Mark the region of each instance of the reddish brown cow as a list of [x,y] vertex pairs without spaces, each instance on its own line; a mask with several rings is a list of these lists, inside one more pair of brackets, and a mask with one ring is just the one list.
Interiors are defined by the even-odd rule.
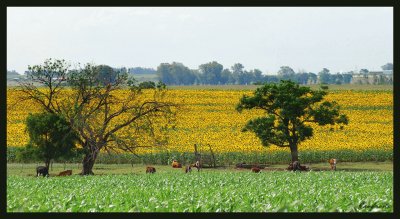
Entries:
[[58,174],[58,176],[68,176],[72,175],[72,170],[65,170],[67,171],[63,171]]
[[332,170],[334,170],[335,172],[336,168],[337,159],[333,158],[332,157],[329,161],[331,169]]
[[175,160],[173,160],[172,165],[173,168],[182,168],[182,164],[181,164]]
[[252,172],[256,173],[260,172],[261,169],[257,167],[252,167],[251,170]]

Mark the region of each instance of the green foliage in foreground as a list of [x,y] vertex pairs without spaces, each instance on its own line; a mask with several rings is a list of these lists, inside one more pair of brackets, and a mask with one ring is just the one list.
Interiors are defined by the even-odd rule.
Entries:
[[249,172],[194,172],[185,175],[180,169],[175,172],[158,172],[154,174],[141,174],[90,176],[53,177],[47,178],[37,177],[8,176],[7,183],[7,212],[157,212],[274,212],[278,211],[289,212],[373,212],[378,211],[393,212],[393,172],[284,172],[262,172],[257,174]]

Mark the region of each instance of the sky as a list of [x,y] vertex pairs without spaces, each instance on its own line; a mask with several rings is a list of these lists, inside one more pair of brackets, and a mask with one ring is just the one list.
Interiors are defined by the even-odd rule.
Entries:
[[192,69],[197,69],[199,65],[216,60],[226,68],[230,68],[234,63],[240,63],[248,70],[257,68],[265,74],[275,74],[281,66],[289,66],[296,71],[318,72],[327,67],[332,72],[343,72],[365,68],[370,70],[381,70],[380,66],[393,61],[393,7],[388,7],[7,7],[7,69],[22,73],[31,65],[43,64],[46,58],[65,59],[74,66],[78,63],[106,64],[115,67],[139,67],[156,68],[161,63],[180,62]]

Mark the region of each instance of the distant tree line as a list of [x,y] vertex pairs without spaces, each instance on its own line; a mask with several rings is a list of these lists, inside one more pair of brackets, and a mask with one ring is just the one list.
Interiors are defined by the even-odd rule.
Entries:
[[156,70],[152,68],[151,68],[135,67],[134,68],[130,68],[128,69],[128,73],[133,74],[155,74],[156,72]]
[[[259,69],[245,70],[241,63],[236,63],[229,68],[224,68],[223,65],[215,61],[203,64],[196,69],[191,69],[179,62],[165,63],[161,63],[156,70],[152,68],[137,67],[129,68],[115,68],[105,65],[98,66],[100,69],[99,80],[106,84],[114,81],[118,72],[125,72],[134,77],[137,74],[157,74],[158,80],[168,85],[227,85],[236,84],[240,85],[259,84],[274,82],[278,82],[281,80],[291,80],[300,84],[347,84],[351,83],[354,74],[361,74],[368,75],[369,69],[362,69],[357,72],[350,71],[343,73],[331,73],[329,69],[324,68],[319,72],[315,73],[302,71],[296,72],[289,66],[281,66],[276,75],[264,75]],[[393,63],[388,63],[380,67],[385,71],[393,70]],[[16,71],[7,71],[7,75],[15,75]],[[143,84],[142,87],[145,88],[150,86],[153,87],[152,84]],[[24,75],[29,76],[29,71],[26,71]]]
[[236,84],[242,85],[255,84],[260,84],[272,82],[278,82],[281,80],[291,80],[300,84],[315,84],[319,83],[326,84],[347,84],[351,82],[353,72],[350,72],[342,74],[331,74],[329,70],[325,68],[316,74],[311,72],[296,72],[288,66],[282,66],[276,75],[264,75],[259,69],[245,70],[243,65],[239,63],[234,64],[230,69],[224,69],[222,65],[215,61],[200,65],[198,69],[190,69],[182,64],[177,62],[169,63],[161,63],[157,68],[157,73],[159,80],[168,85],[185,85],[202,84],[213,85]]

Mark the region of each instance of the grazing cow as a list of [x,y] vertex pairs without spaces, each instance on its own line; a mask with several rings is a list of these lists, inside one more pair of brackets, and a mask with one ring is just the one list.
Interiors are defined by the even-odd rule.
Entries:
[[63,171],[58,174],[58,176],[68,176],[72,175],[72,170],[65,170],[67,171]]
[[188,165],[187,167],[186,165],[185,172],[186,173],[190,173],[192,171],[191,166],[193,165]]
[[301,170],[299,161],[294,161],[292,165],[293,167],[293,171],[300,170]]
[[38,176],[43,175],[43,177],[47,176],[47,177],[49,176],[48,169],[47,167],[43,166],[38,166],[36,169],[37,174],[36,175]]
[[334,170],[335,172],[336,168],[337,159],[333,158],[332,157],[329,161],[331,169],[332,170]]
[[256,173],[260,172],[261,169],[257,167],[252,167],[251,170],[252,172]]
[[307,171],[310,169],[306,166],[300,165],[299,161],[295,161],[290,163],[288,168],[287,169],[287,170],[291,170],[295,171],[298,170],[303,171]]
[[290,163],[288,168],[286,169],[288,170],[292,170],[294,171],[301,170],[299,171],[303,170],[307,170],[309,169],[305,166],[301,166],[299,162],[300,161],[295,161]]
[[156,171],[157,170],[153,167],[149,166],[147,167],[146,168],[146,173],[155,173]]
[[196,163],[191,165],[192,167],[196,167],[199,172],[201,167],[199,160],[198,162],[197,160]]
[[173,160],[172,165],[173,168],[182,168],[182,165],[178,162],[175,160]]

